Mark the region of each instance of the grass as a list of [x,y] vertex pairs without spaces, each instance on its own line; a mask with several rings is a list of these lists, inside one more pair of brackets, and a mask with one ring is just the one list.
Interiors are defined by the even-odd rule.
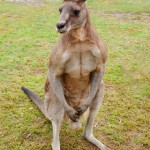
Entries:
[[130,12],[135,13],[144,13],[142,12],[147,13],[145,12],[149,13],[150,9],[149,4],[150,6],[150,2],[147,0],[139,0],[135,1],[131,0],[112,0],[114,1],[110,0],[98,0],[94,2],[92,1],[94,0],[88,0],[89,6],[89,7],[94,9],[95,10],[111,12],[121,12],[132,13]]
[[[150,12],[149,1],[143,0],[132,1],[118,0],[111,1],[107,0],[99,1],[92,1],[87,1],[91,11],[91,19],[99,34],[107,45],[109,52],[107,67],[107,71],[105,76],[106,90],[103,105],[96,118],[94,132],[97,138],[101,140],[113,150],[146,150],[150,149],[150,118],[150,75],[149,59],[150,57],[150,27],[149,14]],[[44,98],[44,84],[47,73],[47,65],[51,49],[59,37],[55,30],[55,25],[58,18],[58,10],[60,2],[51,1],[42,6],[31,6],[0,1],[0,8],[0,82],[1,80],[0,92],[0,150],[24,150],[28,149],[37,150],[46,150],[51,148],[52,132],[51,123],[47,120],[42,115],[23,93],[20,88],[23,84],[37,93]],[[61,138],[61,150],[98,150],[96,148],[81,137],[83,129],[76,131],[71,131],[68,124],[64,122],[62,126],[60,140]],[[114,13],[132,13],[130,17],[119,18],[112,15]]]

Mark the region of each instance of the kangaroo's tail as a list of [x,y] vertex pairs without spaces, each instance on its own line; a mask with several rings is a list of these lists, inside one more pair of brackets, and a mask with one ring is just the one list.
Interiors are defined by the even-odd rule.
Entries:
[[21,88],[24,92],[36,105],[41,111],[45,116],[46,118],[47,114],[45,110],[44,103],[39,96],[35,94],[35,93],[24,87]]

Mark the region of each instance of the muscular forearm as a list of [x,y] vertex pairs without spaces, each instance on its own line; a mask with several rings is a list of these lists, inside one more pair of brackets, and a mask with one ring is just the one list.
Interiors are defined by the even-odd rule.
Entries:
[[60,80],[62,80],[60,76],[58,77],[56,77],[52,68],[49,68],[48,77],[53,90],[57,96],[60,102],[66,111],[70,109],[70,107],[66,101],[65,96],[64,98],[64,93],[62,85],[62,81]]
[[96,71],[91,73],[91,83],[90,92],[86,103],[89,104],[91,103],[95,96],[97,92],[99,84],[102,82],[105,71],[105,66],[103,65],[101,69],[102,70]]

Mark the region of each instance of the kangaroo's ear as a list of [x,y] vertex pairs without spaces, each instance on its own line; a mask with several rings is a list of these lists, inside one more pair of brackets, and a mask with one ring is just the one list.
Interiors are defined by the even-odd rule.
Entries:
[[86,0],[79,0],[79,2],[86,2]]
[[77,0],[78,3],[82,3],[86,2],[86,0]]
[[86,2],[86,0],[76,0],[77,3],[82,4]]

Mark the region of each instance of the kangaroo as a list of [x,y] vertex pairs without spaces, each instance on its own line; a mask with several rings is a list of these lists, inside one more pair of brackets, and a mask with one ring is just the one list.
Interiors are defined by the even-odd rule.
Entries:
[[67,115],[70,120],[72,128],[77,128],[81,127],[81,116],[89,111],[87,121],[83,135],[87,140],[102,150],[111,150],[103,144],[94,137],[93,132],[93,126],[94,120],[99,110],[103,97],[104,88],[104,84],[103,79],[105,71],[105,65],[107,58],[107,51],[102,41],[91,24],[88,10],[86,6],[86,0],[64,0],[63,5],[59,8],[60,17],[56,26],[57,31],[63,35],[55,46],[52,52],[49,60],[48,75],[45,85],[45,101],[43,102],[36,94],[24,87],[21,88],[25,93],[37,106],[45,116],[48,119],[52,122],[53,132],[52,150],[60,150],[60,143],[59,136],[60,128],[63,120]]

